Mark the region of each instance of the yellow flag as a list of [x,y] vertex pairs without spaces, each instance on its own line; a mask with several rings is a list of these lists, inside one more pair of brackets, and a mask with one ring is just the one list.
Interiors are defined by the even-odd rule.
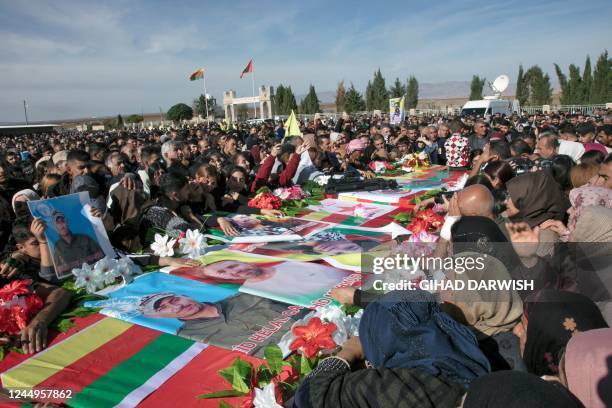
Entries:
[[302,132],[300,130],[294,111],[292,110],[290,115],[284,125],[285,129],[285,135],[283,139],[290,136],[302,136]]

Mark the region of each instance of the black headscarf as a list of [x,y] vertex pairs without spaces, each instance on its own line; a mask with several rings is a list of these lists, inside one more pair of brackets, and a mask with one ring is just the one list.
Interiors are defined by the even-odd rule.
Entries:
[[468,392],[463,405],[464,408],[532,408],[548,407],[565,408],[575,408],[582,407],[581,403],[567,390],[559,383],[546,381],[532,374],[508,370],[493,373],[483,376],[473,381]]
[[493,256],[501,261],[509,270],[520,261],[511,244],[495,222],[489,218],[480,216],[462,216],[458,221],[454,223],[451,229],[451,240],[453,244],[453,253],[456,254],[463,252],[476,252]]
[[577,293],[547,289],[528,297],[525,303],[525,315],[527,319],[527,338],[523,355],[528,371],[539,376],[544,375],[557,375],[559,362],[561,355],[572,336],[576,333],[594,329],[607,328],[608,326],[596,304],[586,296]]
[[506,184],[507,191],[514,205],[520,211],[515,216],[511,217],[512,221],[523,221],[528,223],[530,227],[534,227],[549,219],[564,221],[566,216],[566,212],[569,207],[569,200],[561,190],[555,180],[548,172],[542,171],[537,172],[526,173],[510,179]]

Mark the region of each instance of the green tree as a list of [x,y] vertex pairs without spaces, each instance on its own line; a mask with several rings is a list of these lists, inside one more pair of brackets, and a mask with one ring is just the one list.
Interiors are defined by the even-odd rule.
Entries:
[[519,66],[519,70],[517,78],[515,97],[519,101],[520,107],[526,104],[528,100],[529,96],[529,87],[528,82],[525,76],[523,68],[521,63]]
[[319,102],[314,86],[311,84],[309,88],[309,91],[305,98],[301,101],[300,112],[304,114],[314,114],[320,111],[320,107]]
[[558,64],[555,63],[554,65],[557,77],[560,84],[561,90],[560,103],[563,105],[571,104],[569,99],[570,95],[568,87],[568,83],[566,75],[562,71]]
[[291,87],[292,86],[289,86],[285,88],[285,95],[284,106],[283,108],[286,115],[290,114],[292,110],[296,112],[298,111],[298,109],[296,99]]
[[592,70],[591,65],[590,56],[587,55],[584,66],[583,70],[582,85],[582,99],[581,103],[587,104],[590,103],[591,98],[590,94],[593,80],[592,75]]
[[125,121],[127,122],[125,123],[139,123],[143,121],[143,117],[141,115],[133,114],[127,117]]
[[[201,94],[198,98],[193,101],[195,115],[199,115],[206,119],[206,99],[205,95]],[[214,114],[216,106],[216,99],[212,97],[208,97],[208,115]]]
[[123,128],[124,126],[124,121],[122,117],[122,115],[118,114],[117,117],[116,121],[118,129],[119,128]]
[[344,85],[344,81],[343,80],[338,83],[335,101],[336,109],[337,112],[342,112],[345,110],[346,98],[346,90]]
[[393,85],[389,90],[389,97],[392,98],[399,98],[405,95],[406,93],[406,86],[402,84],[402,82],[397,77]]
[[193,118],[193,109],[189,106],[183,103],[178,103],[170,108],[167,113],[166,116],[168,120],[174,121],[189,120]]
[[350,87],[346,93],[345,98],[345,111],[348,113],[358,112],[366,109],[366,104],[364,100],[362,95],[357,91],[352,82]]
[[283,108],[285,100],[286,91],[285,90],[286,88],[281,84],[279,84],[276,90],[275,94],[274,105],[275,105],[274,109],[276,113],[280,115],[284,115]]
[[609,102],[612,100],[612,60],[608,56],[608,52],[606,49],[598,58],[594,68],[590,94],[591,103],[599,104]]
[[406,109],[415,109],[418,104],[418,81],[414,76],[410,76],[408,80],[406,95]]
[[481,78],[477,75],[473,75],[473,76],[470,87],[470,93],[469,100],[479,100],[483,98],[483,89],[485,81],[485,77]]
[[550,79],[547,73],[545,75],[539,66],[535,65],[528,70],[526,74],[529,86],[529,104],[538,106],[539,105],[549,104],[552,99],[552,88],[550,84]]
[[374,100],[373,94],[373,90],[372,86],[371,81],[368,81],[366,88],[365,94],[366,110],[371,112],[374,108],[373,107],[373,98]]
[[370,101],[367,102],[368,106],[368,110],[380,110],[385,111],[388,109],[388,105],[389,93],[386,88],[385,81],[381,73],[380,68],[374,73],[374,77],[371,83],[370,88],[370,94],[365,96],[370,98]]

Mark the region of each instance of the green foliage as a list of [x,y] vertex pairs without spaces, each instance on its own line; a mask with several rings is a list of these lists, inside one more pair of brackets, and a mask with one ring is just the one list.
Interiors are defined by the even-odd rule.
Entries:
[[347,315],[351,316],[355,315],[358,311],[362,309],[360,306],[349,304],[343,304],[341,308],[343,312]]
[[586,104],[590,103],[591,97],[591,89],[593,80],[590,56],[587,55],[585,62],[585,65],[583,70],[582,85],[582,103]]
[[143,121],[143,117],[142,115],[132,114],[127,117],[125,121],[127,123],[139,123]]
[[554,64],[556,74],[560,85],[561,89],[560,103],[565,105],[570,103],[570,97],[568,89],[568,81],[566,75],[562,71],[558,64]]
[[388,105],[389,93],[386,88],[385,81],[381,73],[380,68],[374,73],[374,77],[372,81],[368,83],[368,88],[366,91],[366,104],[368,110],[377,110],[388,111]]
[[526,104],[528,99],[529,93],[528,85],[525,78],[522,63],[519,68],[516,85],[516,91],[515,98],[520,102],[518,103],[522,106]]
[[264,353],[264,357],[270,369],[270,372],[276,375],[281,373],[283,365],[283,353],[278,345],[274,344],[265,348]]
[[291,110],[297,111],[297,105],[295,97],[290,86],[285,87],[281,84],[278,85],[275,95],[275,110],[276,114],[283,115],[289,115],[291,112]]
[[345,109],[346,94],[346,90],[344,85],[344,81],[340,81],[338,84],[337,89],[335,103],[337,112],[343,112]]
[[406,225],[410,223],[412,218],[412,214],[407,212],[403,212],[398,214],[393,217],[394,221],[401,225]]
[[[206,118],[206,99],[205,95],[202,94],[196,99],[193,102],[195,114]],[[216,99],[211,96],[208,100],[208,114],[214,114],[216,106]]]
[[612,60],[608,56],[608,52],[606,49],[598,58],[593,71],[593,75],[590,93],[590,102],[598,104],[612,101]]
[[309,88],[309,91],[305,98],[302,101],[300,107],[300,112],[304,114],[314,114],[320,111],[320,107],[318,98],[315,89],[315,87],[311,84]]
[[413,109],[417,107],[418,103],[418,81],[414,76],[410,76],[408,80],[406,95],[406,109]]
[[392,98],[399,98],[405,95],[406,93],[406,87],[397,77],[393,85],[389,90],[389,97]]
[[481,78],[477,75],[473,75],[473,76],[470,87],[470,93],[469,100],[479,100],[483,98],[483,89],[485,81],[485,77]]
[[118,129],[119,128],[123,128],[124,126],[124,121],[122,117],[122,115],[118,114],[117,117],[116,121]]
[[348,113],[358,112],[366,109],[366,104],[361,94],[357,91],[352,82],[350,87],[346,93],[345,98],[345,108],[344,110]]
[[167,113],[166,116],[167,119],[173,121],[189,120],[193,118],[193,109],[187,105],[183,103],[178,103],[170,108]]
[[529,90],[528,104],[533,105],[540,105],[549,104],[552,99],[552,88],[550,84],[550,79],[548,74],[544,74],[542,70],[538,65],[534,65],[526,72],[525,77]]

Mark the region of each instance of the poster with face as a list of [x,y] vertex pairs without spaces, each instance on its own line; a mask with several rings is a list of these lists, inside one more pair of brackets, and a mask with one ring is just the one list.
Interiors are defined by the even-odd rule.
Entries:
[[199,259],[204,265],[200,267],[193,267],[172,269],[168,272],[175,275],[209,284],[220,285],[237,290],[242,293],[246,293],[298,306],[311,307],[319,300],[323,298],[331,288],[341,285],[353,272],[322,264],[311,262],[304,262],[288,261],[277,258],[226,250],[220,250],[208,254]]
[[264,298],[240,293],[234,288],[198,282],[159,272],[153,272],[138,277],[131,283],[109,294],[108,300],[86,302],[87,307],[101,307],[102,314],[172,334],[228,349],[242,351],[249,354],[262,355],[264,347],[272,342],[278,342],[282,336],[304,312],[303,308],[292,306]]
[[219,229],[214,229],[206,236],[226,242],[237,243],[247,243],[268,242],[291,241],[299,240],[308,235],[316,232],[324,228],[328,227],[328,224],[289,217],[271,217],[255,215],[248,215],[236,214],[227,217],[233,225],[239,232],[239,236],[235,237],[231,237],[224,234]]
[[28,201],[28,205],[33,217],[42,219],[46,225],[45,233],[53,260],[57,276],[61,279],[70,275],[73,268],[81,267],[83,263],[91,264],[107,256],[115,258],[116,254],[108,238],[101,219],[90,215],[91,204],[88,192],[83,192],[44,200]]

